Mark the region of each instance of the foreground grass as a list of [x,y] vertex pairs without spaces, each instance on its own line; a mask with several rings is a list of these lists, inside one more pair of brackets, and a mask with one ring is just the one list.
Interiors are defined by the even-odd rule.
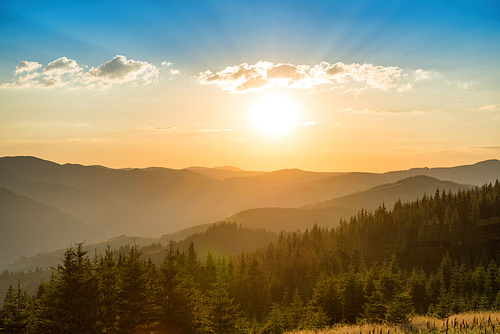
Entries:
[[461,334],[486,334],[500,332],[500,312],[477,312],[473,313],[465,313],[453,315],[447,318],[442,319],[426,316],[413,317],[407,325],[388,325],[368,324],[346,325],[341,325],[322,330],[296,331],[288,333],[299,334],[381,334],[426,333]]

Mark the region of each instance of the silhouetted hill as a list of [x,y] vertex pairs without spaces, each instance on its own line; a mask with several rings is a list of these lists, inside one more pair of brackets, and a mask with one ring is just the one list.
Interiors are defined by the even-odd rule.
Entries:
[[401,171],[389,172],[385,174],[392,174],[396,175],[396,178],[401,179],[401,175],[405,175],[405,177],[420,175],[424,175],[436,178],[442,180],[452,181],[458,183],[481,186],[486,183],[494,183],[496,179],[500,179],[500,160],[493,159],[480,162],[470,165],[442,168],[414,168],[407,171]]
[[185,169],[193,172],[213,179],[222,180],[230,178],[239,177],[247,177],[256,176],[265,173],[260,171],[247,171],[240,169],[236,167],[229,166],[210,168],[198,166],[194,166]]
[[[257,172],[243,171],[233,167],[211,168],[196,167],[180,170],[157,167],[138,169],[114,169],[101,166],[85,166],[73,164],[59,164],[32,157],[2,157],[0,161],[0,186],[17,194],[25,196],[52,207],[101,231],[100,240],[105,240],[114,235],[140,235],[146,237],[156,237],[198,225],[218,221],[242,211],[262,207],[300,208],[305,205],[326,201],[363,191],[384,184],[393,183],[417,173],[439,175],[440,179],[454,181],[459,179],[468,184],[478,184],[479,180],[495,181],[500,174],[500,161],[492,160],[472,165],[449,168],[415,169],[404,171],[384,173],[333,173],[311,172],[295,169],[287,169],[271,172]],[[380,192],[344,200],[332,206],[358,210],[363,207],[386,200]],[[329,209],[322,213],[309,213],[308,222],[312,220],[338,222],[338,217],[348,215],[347,211]],[[252,220],[264,222],[271,218],[279,220],[276,211],[269,210],[261,217],[256,216],[258,211],[251,211]],[[74,239],[67,239],[67,244],[74,243]],[[289,217],[289,224],[284,226],[294,226]],[[400,188],[406,192],[412,189]],[[407,195],[399,194],[402,199]]]
[[15,178],[34,182],[60,184],[74,187],[87,189],[96,183],[98,183],[118,173],[126,173],[126,170],[121,170],[105,168],[101,166],[84,166],[76,164],[68,164],[62,165],[52,162],[33,157],[28,157],[22,156],[20,157],[4,157],[0,158],[0,175],[4,175]]
[[12,262],[22,256],[30,256],[42,251],[47,251],[69,246],[68,241],[81,242],[85,241],[90,242],[98,240],[103,233],[96,228],[89,226],[82,221],[58,210],[27,197],[18,195],[4,188],[0,188],[0,237],[0,263]]
[[0,187],[7,188],[15,193],[23,196],[27,196],[41,203],[57,208],[63,212],[82,220],[90,225],[100,229],[106,233],[101,236],[101,240],[118,234],[120,230],[126,231],[133,230],[139,221],[144,220],[146,217],[132,207],[119,204],[101,193],[78,189],[66,185],[50,183],[35,182],[10,178],[0,175]]
[[472,186],[462,185],[447,181],[442,181],[426,176],[415,176],[394,183],[386,184],[367,190],[322,202],[307,205],[301,208],[260,208],[245,210],[226,218],[227,221],[235,221],[249,227],[256,228],[265,228],[277,232],[282,231],[305,230],[316,224],[321,227],[332,228],[338,226],[340,219],[348,220],[350,216],[356,214],[361,208],[372,210],[383,204],[391,208],[396,201],[408,202],[420,198],[425,194],[433,195],[437,189],[455,192],[460,189],[465,190]]
[[236,255],[242,252],[247,252],[264,246],[278,239],[277,234],[263,228],[250,228],[236,223],[228,222],[221,222],[210,225],[206,231],[193,234],[174,245],[181,250],[187,250],[190,242],[193,242],[197,253],[200,258],[204,259],[208,252],[215,256],[228,255]]
[[[256,249],[278,239],[278,235],[266,229],[253,229],[234,223],[219,222],[219,223],[200,225],[169,235],[165,235],[160,238],[148,238],[125,236],[121,236],[104,241],[84,244],[82,249],[92,254],[103,254],[108,246],[114,251],[127,251],[131,246],[138,245],[141,249],[143,258],[150,258],[154,261],[161,262],[165,256],[165,249],[171,240],[175,243],[175,247],[182,251],[187,249],[191,241],[196,244],[196,251],[201,259],[205,258],[209,251],[215,256],[228,255],[235,255]],[[0,271],[6,270],[17,271],[33,270],[37,268],[46,268],[57,265],[61,260],[69,244],[56,250],[39,253],[33,256],[24,257],[12,263],[0,265]]]
[[424,194],[433,195],[437,189],[449,191],[455,193],[460,189],[465,190],[473,186],[459,184],[449,181],[441,181],[435,178],[420,175],[401,180],[397,182],[381,185],[365,191],[359,192],[338,198],[322,202],[304,206],[304,208],[311,209],[334,207],[361,208],[362,207],[369,210],[373,210],[383,204],[391,208],[398,199],[405,203],[422,197]]
[[272,208],[258,208],[245,210],[230,216],[224,221],[234,221],[251,228],[265,228],[277,233],[281,231],[292,231],[299,230],[304,231],[311,228],[315,224],[322,227],[333,228],[337,226],[341,218],[347,219],[358,211],[358,209],[335,207],[331,207],[315,209],[291,208],[281,208],[276,207]]

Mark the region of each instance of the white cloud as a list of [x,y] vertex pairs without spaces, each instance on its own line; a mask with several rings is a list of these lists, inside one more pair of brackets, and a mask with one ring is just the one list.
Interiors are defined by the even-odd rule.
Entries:
[[96,68],[91,68],[87,74],[87,78],[98,78],[102,80],[106,83],[121,83],[133,81],[141,78],[146,85],[158,80],[159,74],[158,68],[146,62],[131,60],[127,60],[125,56],[117,55],[112,60],[100,65]]
[[36,63],[38,62],[20,61],[17,66],[15,72],[16,75],[23,72],[30,72],[42,67],[42,64]]
[[425,71],[422,69],[416,69],[413,74],[415,78],[415,81],[425,80],[429,78],[431,74],[431,72],[429,71]]
[[43,73],[47,74],[49,73],[55,75],[61,75],[67,73],[74,73],[82,71],[82,69],[77,63],[75,60],[69,59],[66,57],[62,57],[50,63],[43,69]]
[[475,149],[479,149],[494,150],[500,150],[500,145],[487,145],[483,146],[472,146],[471,148]]
[[500,107],[497,105],[488,105],[486,106],[480,107],[479,110],[494,110]]
[[77,137],[73,138],[64,138],[63,141],[66,142],[98,142],[111,141],[110,139],[98,138],[99,137],[88,138]]
[[168,130],[173,130],[177,128],[173,126],[143,126],[138,129],[145,130],[157,130],[161,131]]
[[398,87],[397,91],[400,92],[408,92],[412,90],[413,88],[413,84],[411,83],[406,83],[408,84],[403,84],[399,87]]
[[169,74],[170,72],[171,76],[178,75],[182,74],[181,73],[180,69],[170,69]]
[[345,111],[353,113],[366,114],[386,114],[390,113],[389,111],[377,110],[370,109],[366,108],[362,110],[355,110],[351,108],[349,108],[345,109]]
[[[346,64],[339,62],[332,64],[322,62],[314,66],[302,65],[295,65],[287,63],[274,64],[266,61],[260,61],[253,65],[243,63],[239,65],[227,67],[220,71],[214,73],[209,70],[198,75],[196,80],[203,85],[215,85],[224,91],[228,91],[232,93],[254,92],[279,87],[284,88],[311,89],[319,85],[341,85],[336,87],[346,89],[378,89],[385,90],[396,88],[402,92],[411,90],[413,85],[402,80],[403,69],[396,67],[375,66],[371,64]],[[423,80],[428,73],[422,70],[415,71],[419,79]],[[366,87],[347,87],[349,83],[362,83]]]
[[466,90],[472,87],[477,84],[479,83],[474,81],[465,82],[455,81],[451,81],[447,80],[446,83],[449,85],[455,85],[462,89]]
[[20,61],[16,68],[15,73],[16,76],[11,83],[0,84],[0,88],[16,88],[39,87],[47,88],[67,86],[69,89],[84,88],[89,89],[110,87],[114,84],[119,84],[128,83],[133,86],[141,84],[146,85],[159,81],[162,75],[166,75],[171,78],[175,75],[179,75],[181,70],[170,68],[166,68],[173,64],[168,62],[163,62],[161,69],[147,62],[135,60],[127,60],[126,56],[116,55],[113,59],[98,66],[85,70],[89,66],[80,66],[75,60],[62,57],[51,62],[41,71],[39,69],[43,66],[36,62]]

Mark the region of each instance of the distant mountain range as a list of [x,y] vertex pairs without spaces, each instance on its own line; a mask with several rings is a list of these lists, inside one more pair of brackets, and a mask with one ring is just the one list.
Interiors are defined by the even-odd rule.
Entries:
[[234,167],[220,167],[216,168],[194,167],[179,170],[156,167],[140,169],[112,169],[101,166],[63,165],[33,157],[1,157],[0,162],[0,186],[1,190],[0,219],[0,263],[11,262],[19,258],[78,242],[96,242],[120,235],[133,235],[156,238],[194,226],[227,219],[255,228],[263,227],[273,231],[310,228],[315,223],[331,227],[338,223],[340,218],[346,219],[362,207],[372,209],[382,202],[390,207],[398,198],[404,201],[414,199],[426,193],[433,194],[436,188],[452,190],[493,182],[500,176],[500,160],[490,160],[471,165],[446,168],[423,168],[383,173],[325,173],[288,169],[271,172],[244,171]]

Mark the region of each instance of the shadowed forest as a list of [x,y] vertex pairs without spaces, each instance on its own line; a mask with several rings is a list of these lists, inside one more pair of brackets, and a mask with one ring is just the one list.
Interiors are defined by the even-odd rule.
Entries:
[[[391,210],[381,205],[373,213],[362,209],[348,221],[341,221],[337,228],[327,229],[315,226],[303,232],[281,233],[278,240],[258,249],[235,256],[215,256],[209,253],[202,259],[198,255],[194,241],[185,249],[179,249],[173,241],[166,248],[156,244],[146,247],[135,246],[93,255],[84,251],[81,244],[68,248],[60,264],[51,271],[50,278],[40,284],[35,295],[27,295],[22,278],[7,291],[0,313],[1,333],[282,333],[293,330],[319,329],[338,324],[353,324],[357,322],[406,324],[414,315],[431,315],[441,318],[460,312],[500,309],[499,241],[500,235],[500,186],[498,182],[455,193],[437,190],[433,196],[425,196],[415,201],[403,203],[399,200]],[[220,231],[238,228],[237,223],[218,223]]]

